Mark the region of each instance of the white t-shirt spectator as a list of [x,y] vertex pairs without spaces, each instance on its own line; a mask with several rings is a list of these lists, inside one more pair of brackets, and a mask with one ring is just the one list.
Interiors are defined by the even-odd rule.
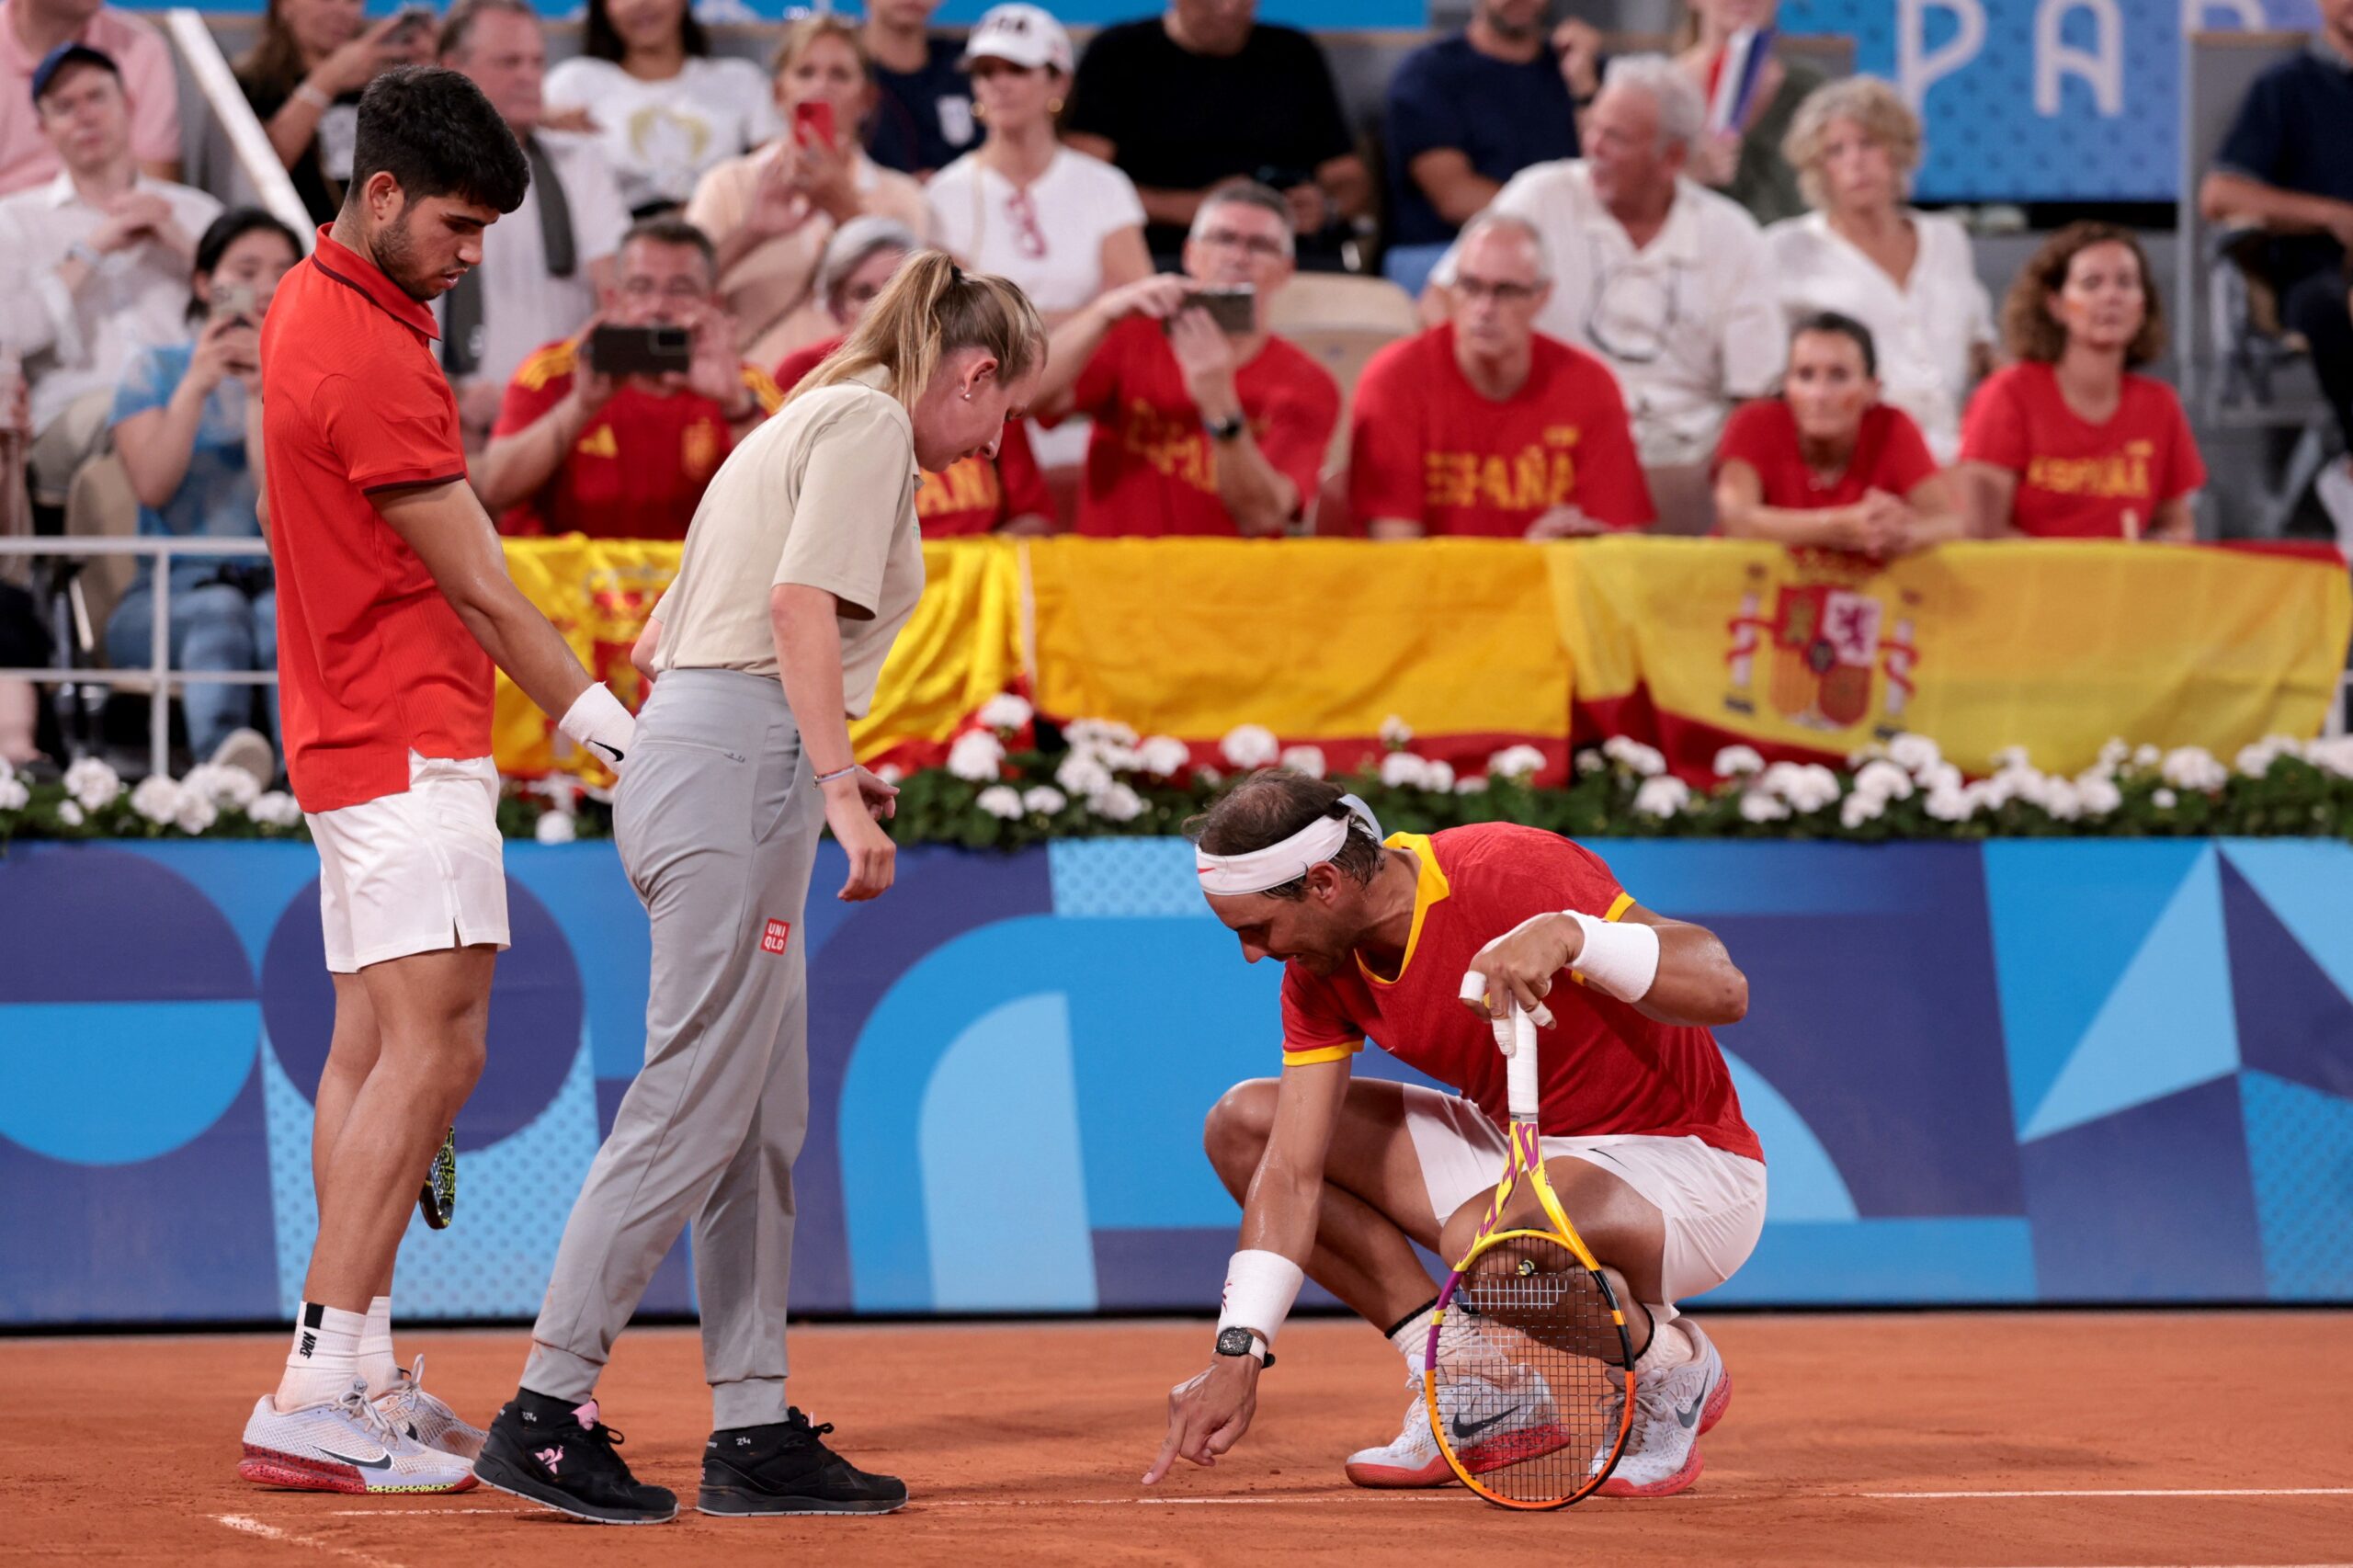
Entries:
[[[1554,272],[1552,298],[1534,324],[1537,331],[1595,353],[1609,366],[1620,384],[1645,468],[1705,463],[1731,405],[1770,392],[1785,363],[1785,329],[1767,270],[1765,247],[1757,225],[1739,205],[1681,178],[1664,226],[1641,251],[1596,195],[1583,161],[1538,164],[1512,176],[1490,208],[1525,219],[1542,233]],[[1455,256],[1450,250],[1432,279],[1450,283]]]
[[1142,229],[1146,216],[1133,184],[1127,176],[1109,164],[1066,147],[1059,150],[1041,176],[1024,191],[972,153],[959,158],[935,175],[926,188],[938,243],[973,271],[1003,276],[1021,288],[1041,312],[1064,313],[1082,308],[1103,292],[1102,245],[1107,236],[1127,228]]
[[665,81],[641,81],[616,63],[583,56],[566,60],[548,72],[543,91],[550,108],[585,108],[598,127],[598,142],[618,179],[625,204],[631,211],[657,204],[684,205],[704,171],[773,139],[780,131],[768,76],[749,60],[689,56],[678,75]]
[[[100,257],[93,277],[71,295],[55,273],[73,244],[86,240],[108,217],[104,210],[80,198],[69,174],[61,173],[49,184],[0,199],[0,338],[24,356],[33,429],[38,433],[78,397],[99,389],[111,393],[140,350],[185,340],[190,287],[188,261],[157,242],[137,243]],[[191,242],[223,210],[220,202],[201,190],[141,176],[135,188],[163,197]]]
[[1969,237],[1960,222],[1949,217],[1906,211],[1917,236],[1918,250],[1908,278],[1901,284],[1835,230],[1820,212],[1775,222],[1764,232],[1771,273],[1787,324],[1816,312],[1835,311],[1859,321],[1872,333],[1884,401],[1912,415],[1939,465],[1950,466],[1958,456],[1972,348],[1996,342],[1990,299],[1975,270]]

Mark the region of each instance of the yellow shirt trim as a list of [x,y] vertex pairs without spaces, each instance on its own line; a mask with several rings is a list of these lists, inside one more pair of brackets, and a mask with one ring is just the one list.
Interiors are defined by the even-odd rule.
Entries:
[[1411,964],[1428,910],[1450,895],[1450,888],[1435,854],[1429,835],[1397,833],[1384,841],[1387,847],[1407,849],[1415,855],[1418,866],[1415,907],[1404,953],[1395,975],[1385,977],[1374,971],[1359,955],[1355,961],[1368,983],[1389,987],[1400,982]]
[[516,371],[515,380],[528,391],[540,391],[557,377],[573,373],[577,366],[577,345],[572,341],[566,340],[546,346],[528,356]]
[[1284,1067],[1303,1066],[1342,1061],[1362,1051],[1366,1042],[1360,1040],[1346,1046],[1333,1046],[1296,1051],[1285,1050],[1282,1058]]
[[[1603,917],[1605,922],[1617,923],[1636,902],[1631,894],[1621,891],[1613,901]],[[1586,984],[1586,976],[1573,969],[1569,973],[1574,983],[1581,986]]]

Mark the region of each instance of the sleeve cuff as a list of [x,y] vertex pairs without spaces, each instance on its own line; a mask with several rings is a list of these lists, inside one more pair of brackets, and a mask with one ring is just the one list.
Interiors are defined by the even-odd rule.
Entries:
[[1636,902],[1631,894],[1621,890],[1609,905],[1602,918],[1607,922],[1614,923],[1620,921],[1623,915]]
[[1363,1051],[1365,1041],[1359,1040],[1349,1044],[1322,1047],[1302,1051],[1285,1050],[1282,1060],[1285,1067],[1303,1066],[1342,1061]]
[[467,479],[467,472],[461,467],[455,470],[416,469],[396,471],[361,480],[360,488],[364,494],[373,495],[388,490],[444,483]]

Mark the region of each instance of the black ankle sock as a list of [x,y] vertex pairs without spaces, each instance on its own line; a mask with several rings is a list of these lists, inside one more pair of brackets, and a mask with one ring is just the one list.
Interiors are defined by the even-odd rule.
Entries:
[[1383,1331],[1384,1337],[1392,1337],[1415,1320],[1437,1306],[1438,1299],[1435,1294],[1430,1300],[1405,1314]]

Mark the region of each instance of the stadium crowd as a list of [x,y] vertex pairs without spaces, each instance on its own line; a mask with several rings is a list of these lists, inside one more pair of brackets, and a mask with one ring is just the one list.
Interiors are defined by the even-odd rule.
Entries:
[[[927,246],[1020,285],[1053,335],[1039,399],[996,455],[925,477],[917,506],[927,533],[1562,538],[1638,528],[1765,539],[1882,559],[1961,537],[2188,539],[2205,469],[2177,396],[2144,371],[2165,343],[2149,259],[2128,230],[2080,222],[2053,233],[1995,306],[1961,222],[1909,204],[1923,130],[1893,87],[1750,49],[1772,0],[1692,0],[1672,51],[1612,53],[1592,26],[1549,20],[1547,0],[1478,0],[1467,26],[1411,53],[1389,81],[1377,142],[1350,125],[1316,40],[1256,19],[1252,0],[1188,0],[1074,42],[1045,8],[1000,4],[959,40],[931,31],[932,0],[870,0],[863,19],[806,15],[778,28],[769,71],[718,51],[686,0],[588,0],[580,54],[554,66],[531,0],[473,0],[366,21],[359,0],[271,0],[235,78],[313,224],[341,202],[360,93],[387,67],[428,60],[472,77],[517,138],[533,175],[525,204],[484,236],[483,264],[434,307],[481,498],[506,532],[679,539],[720,463],[846,333],[901,263]],[[37,524],[55,531],[90,464],[119,460],[143,534],[256,539],[256,324],[302,246],[278,219],[178,183],[180,117],[170,55],[148,22],[88,0],[0,0],[0,411]],[[2257,81],[2199,196],[2208,218],[2256,225],[2339,420],[2353,434],[2353,341],[2345,268],[2353,233],[2353,0],[2323,0],[2311,49]],[[169,644],[180,668],[268,668],[276,635],[266,562],[175,562]],[[272,773],[268,708],[244,687],[195,685],[185,704],[191,750]],[[44,663],[51,619],[20,584],[0,584],[0,665]],[[96,642],[116,665],[144,664],[154,610],[143,571],[124,586]],[[0,688],[0,757],[33,756],[33,694]],[[2353,535],[2353,469],[2335,462],[2318,490],[2343,534]],[[599,366],[597,344],[669,344],[667,359]],[[1334,347],[1395,322],[1377,352]]]

